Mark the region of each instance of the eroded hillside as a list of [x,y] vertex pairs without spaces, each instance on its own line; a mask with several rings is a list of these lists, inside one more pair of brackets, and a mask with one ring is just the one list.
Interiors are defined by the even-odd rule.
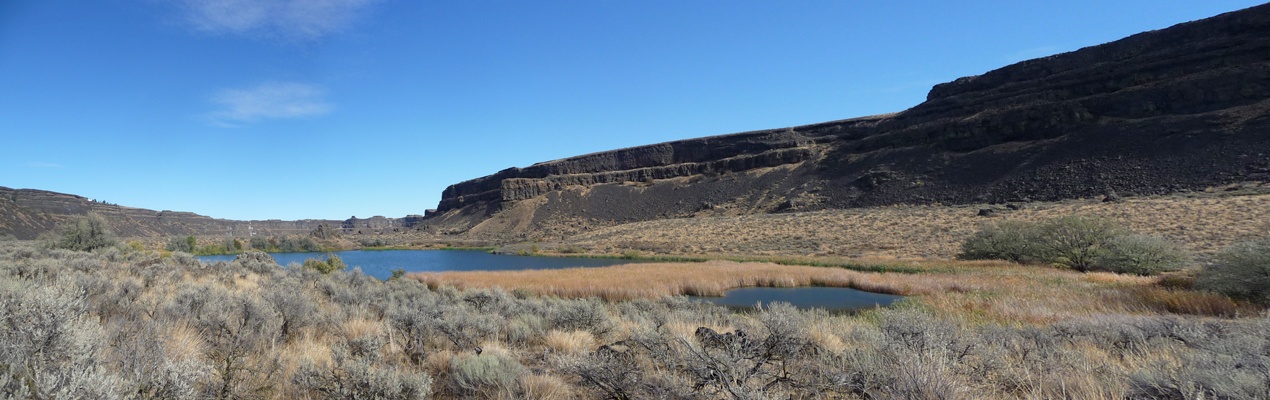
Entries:
[[1110,193],[1145,195],[1194,190],[1240,182],[1270,181],[1270,5],[1263,5],[1071,52],[1033,60],[935,86],[924,103],[898,113],[787,128],[700,138],[603,152],[510,169],[447,187],[437,213],[417,227],[433,234],[494,238],[563,237],[597,228],[633,222],[721,214],[762,214],[907,204],[962,204],[1033,200],[1056,201]]

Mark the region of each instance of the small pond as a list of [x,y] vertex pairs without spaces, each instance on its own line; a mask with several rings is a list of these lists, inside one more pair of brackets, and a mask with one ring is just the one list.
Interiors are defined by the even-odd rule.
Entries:
[[733,308],[752,308],[758,303],[787,302],[800,309],[821,308],[831,311],[846,311],[871,308],[878,306],[885,307],[905,297],[901,296],[868,292],[847,288],[816,287],[780,288],[762,287],[736,289],[725,292],[723,297],[691,297],[695,300],[707,301]]
[[[360,267],[365,274],[382,280],[391,276],[391,271],[400,268],[408,272],[547,269],[554,269],[578,267],[600,267],[638,262],[630,260],[617,259],[551,257],[533,257],[491,254],[485,251],[467,250],[399,250],[369,251],[355,250],[335,252],[349,268]],[[325,259],[327,253],[311,252],[309,253],[269,253],[279,264],[285,266],[293,262],[302,263],[307,259]],[[216,256],[196,256],[200,261],[232,261],[236,255],[218,255]]]
[[[638,262],[632,260],[616,259],[551,257],[533,257],[491,254],[485,251],[463,250],[402,250],[368,251],[357,250],[334,252],[351,268],[360,267],[363,273],[382,280],[391,276],[391,271],[400,268],[408,272],[550,269],[581,267],[600,267]],[[802,287],[798,288],[745,288],[730,290],[722,297],[692,297],[695,299],[741,309],[753,307],[756,303],[787,302],[799,308],[822,308],[832,311],[847,311],[878,306],[887,306],[903,297],[899,296],[866,292],[847,288]],[[280,264],[301,263],[308,258],[324,259],[327,253],[311,252],[307,253],[269,253]],[[199,260],[207,262],[232,261],[236,255],[220,255],[216,256],[196,256]]]

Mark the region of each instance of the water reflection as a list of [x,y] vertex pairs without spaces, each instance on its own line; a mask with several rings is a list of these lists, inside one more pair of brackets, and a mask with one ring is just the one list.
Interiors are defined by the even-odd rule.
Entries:
[[888,306],[904,296],[866,292],[848,288],[814,287],[780,288],[756,287],[735,289],[725,292],[724,297],[692,297],[693,299],[705,301],[740,309],[752,308],[759,303],[786,302],[803,309],[821,308],[833,311],[847,311]]

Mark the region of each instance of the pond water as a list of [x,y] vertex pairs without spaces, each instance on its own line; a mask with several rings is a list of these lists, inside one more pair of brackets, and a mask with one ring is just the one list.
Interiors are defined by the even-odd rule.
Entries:
[[814,287],[780,288],[761,287],[735,289],[725,292],[723,297],[691,297],[696,300],[707,301],[733,308],[752,308],[759,303],[768,304],[776,301],[790,303],[800,309],[823,308],[830,311],[846,311],[871,308],[878,306],[885,307],[905,297],[901,296],[868,292],[848,288]]
[[[365,274],[382,280],[391,276],[391,271],[400,268],[408,272],[428,272],[451,271],[548,269],[580,267],[600,267],[637,262],[632,260],[616,259],[549,257],[534,257],[491,254],[485,251],[465,250],[399,250],[369,251],[355,250],[335,252],[349,268],[360,267]],[[312,252],[310,253],[269,253],[279,264],[284,266],[292,262],[302,263],[307,259],[326,259],[326,253]],[[236,255],[219,255],[215,256],[196,256],[201,261],[232,261]]]
[[[400,268],[408,272],[550,269],[581,267],[600,267],[638,262],[633,260],[615,259],[548,257],[533,257],[491,254],[485,251],[463,250],[403,250],[369,251],[354,250],[335,252],[350,268],[360,267],[363,273],[382,280],[391,276],[391,271]],[[823,308],[833,311],[845,311],[888,305],[904,297],[892,295],[867,292],[846,288],[810,287],[794,288],[744,288],[727,291],[723,297],[692,297],[698,300],[707,301],[735,308],[752,308],[756,303],[787,302],[799,308]],[[311,252],[307,253],[269,253],[279,264],[302,263],[307,259],[325,259],[327,253]],[[216,256],[196,256],[199,260],[209,262],[234,260],[235,255],[220,255]]]

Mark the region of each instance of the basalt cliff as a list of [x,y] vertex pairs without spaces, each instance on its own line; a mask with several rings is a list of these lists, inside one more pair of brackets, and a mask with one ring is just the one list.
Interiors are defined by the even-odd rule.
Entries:
[[1146,195],[1198,189],[1240,182],[1270,180],[1270,5],[1262,5],[1070,52],[1027,61],[935,86],[923,103],[897,113],[785,128],[691,139],[596,153],[509,169],[449,186],[436,210],[414,228],[437,234],[517,238],[562,237],[597,227],[636,221],[708,215],[766,213],[903,204],[959,204],[1100,197],[1111,193]]

